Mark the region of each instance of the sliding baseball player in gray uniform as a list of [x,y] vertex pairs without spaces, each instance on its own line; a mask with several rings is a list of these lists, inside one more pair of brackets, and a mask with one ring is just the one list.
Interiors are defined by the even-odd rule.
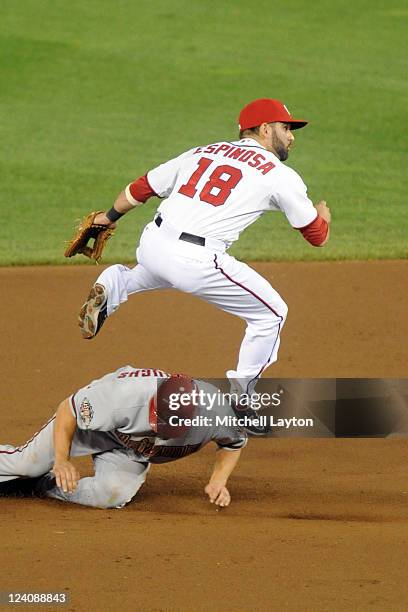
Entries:
[[[199,450],[211,440],[218,445],[213,473],[205,490],[211,502],[219,506],[229,506],[230,496],[226,483],[238,460],[240,453],[247,440],[245,431],[232,424],[234,413],[230,406],[222,401],[215,404],[208,398],[217,396],[217,389],[206,382],[193,380],[185,375],[171,375],[156,369],[145,369],[124,366],[82,388],[61,403],[56,413],[41,430],[22,446],[0,446],[0,496],[28,492],[87,506],[103,508],[121,508],[133,498],[145,480],[150,464],[177,460]],[[92,455],[95,471],[94,476],[81,478],[70,457]]]

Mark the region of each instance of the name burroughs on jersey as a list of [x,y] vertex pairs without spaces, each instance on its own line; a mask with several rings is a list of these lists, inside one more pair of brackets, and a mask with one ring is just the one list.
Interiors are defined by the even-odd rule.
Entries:
[[198,416],[191,418],[185,418],[174,415],[168,420],[171,426],[206,427],[220,426],[229,427],[236,427],[240,428],[252,426],[259,427],[264,427],[266,426],[289,429],[291,427],[314,427],[314,419],[310,418],[298,418],[296,417],[275,419],[274,415],[260,415],[256,418],[245,416],[240,417],[231,415],[223,416]]

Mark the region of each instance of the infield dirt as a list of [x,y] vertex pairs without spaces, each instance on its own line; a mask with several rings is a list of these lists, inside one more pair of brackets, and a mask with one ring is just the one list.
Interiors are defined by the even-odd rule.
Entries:
[[[219,513],[206,500],[202,491],[211,470],[214,448],[208,447],[194,456],[167,465],[154,467],[135,501],[122,510],[95,510],[49,501],[0,499],[0,535],[2,563],[0,591],[69,592],[69,610],[143,610],[152,611],[229,610],[407,610],[408,604],[407,570],[408,504],[407,442],[395,439],[281,440],[251,440],[231,481],[232,505]],[[75,316],[101,268],[77,267],[0,268],[0,281],[3,288],[1,335],[1,443],[21,443],[43,424],[62,399],[91,380],[124,364],[186,372],[197,377],[220,377],[234,364],[245,324],[195,298],[170,291],[136,295],[108,321],[100,335],[92,341],[82,341]],[[408,377],[407,261],[253,264],[270,281],[289,305],[289,317],[283,332],[279,361],[267,374],[278,377]],[[82,473],[89,473],[90,463],[81,461]]]

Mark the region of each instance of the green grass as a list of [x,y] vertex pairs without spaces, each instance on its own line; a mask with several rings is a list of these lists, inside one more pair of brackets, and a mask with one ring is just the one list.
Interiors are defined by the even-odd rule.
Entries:
[[[193,146],[236,137],[235,119],[241,107],[255,97],[278,97],[286,102],[293,114],[310,119],[309,127],[296,133],[297,144],[288,162],[303,176],[313,200],[326,198],[333,214],[331,242],[323,249],[312,249],[279,213],[268,214],[247,230],[231,251],[238,257],[252,260],[401,258],[407,256],[407,138],[404,126],[407,100],[408,10],[402,0],[384,1],[292,0],[274,2],[155,0],[2,0],[0,7],[1,97],[1,194],[0,264],[63,263],[63,242],[71,234],[75,219],[93,209],[107,209],[123,186],[153,166]],[[127,215],[108,247],[105,261],[131,261],[142,225],[153,216],[157,200]]]

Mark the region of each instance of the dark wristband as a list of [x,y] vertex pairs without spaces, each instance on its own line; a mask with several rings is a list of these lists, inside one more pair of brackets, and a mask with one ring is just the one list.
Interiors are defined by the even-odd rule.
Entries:
[[113,206],[107,213],[106,211],[106,216],[111,222],[115,222],[119,219],[125,214],[123,213],[119,213]]

